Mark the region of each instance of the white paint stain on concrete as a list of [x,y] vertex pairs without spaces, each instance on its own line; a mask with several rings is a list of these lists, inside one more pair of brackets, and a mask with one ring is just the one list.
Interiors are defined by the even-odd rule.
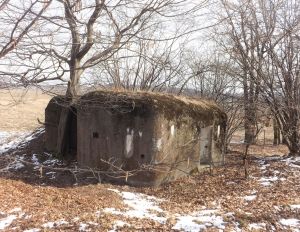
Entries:
[[157,140],[156,145],[158,150],[160,151],[162,147],[162,139],[161,138]]
[[126,158],[130,158],[133,154],[133,150],[134,138],[134,130],[129,128],[127,128],[127,133],[125,141],[125,156]]
[[171,127],[171,135],[174,136],[175,134],[175,126],[173,124]]

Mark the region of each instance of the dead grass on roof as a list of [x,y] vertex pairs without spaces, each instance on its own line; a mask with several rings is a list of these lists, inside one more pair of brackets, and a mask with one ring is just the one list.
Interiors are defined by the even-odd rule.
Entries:
[[78,100],[77,104],[80,106],[89,106],[109,108],[114,110],[119,109],[123,109],[132,110],[138,107],[142,108],[145,107],[152,107],[159,111],[159,112],[163,112],[168,119],[176,118],[180,115],[185,115],[193,118],[198,120],[200,119],[211,120],[215,118],[226,118],[226,115],[214,102],[206,100],[180,96],[164,93],[149,92],[137,91],[138,92],[115,90],[100,90],[91,92],[84,95]]

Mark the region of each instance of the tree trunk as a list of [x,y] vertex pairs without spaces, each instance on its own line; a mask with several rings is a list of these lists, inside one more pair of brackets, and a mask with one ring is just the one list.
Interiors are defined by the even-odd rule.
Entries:
[[286,139],[287,145],[289,149],[290,154],[288,155],[295,156],[299,156],[300,154],[299,137],[299,133],[295,131],[288,136],[287,137]]
[[255,139],[257,132],[256,134],[257,129],[256,124],[257,126],[256,109],[256,102],[255,98],[256,98],[254,82],[253,84],[250,80],[250,83],[248,83],[248,75],[245,71],[244,83],[243,81],[244,89],[244,115],[245,113],[244,120],[244,127],[245,133],[244,138],[244,142],[248,144],[252,144],[255,143]]
[[70,80],[68,83],[68,88],[66,94],[67,97],[71,99],[71,102],[73,102],[77,96],[78,96],[80,87],[79,84],[80,77],[82,73],[82,71],[80,68],[80,61],[76,59],[70,61]]
[[276,120],[277,119],[273,119],[273,133],[274,131],[273,135],[274,133],[273,145],[279,145],[281,142],[280,136],[281,132],[280,134],[280,129],[278,124]]
[[293,108],[290,108],[280,114],[278,113],[279,116],[277,118],[282,134],[283,139],[283,143],[288,147],[290,153],[288,154],[291,156],[299,156],[300,154],[300,128],[298,114],[297,109]]
[[69,123],[70,117],[71,111],[70,113],[71,108],[70,107],[75,101],[79,93],[79,80],[82,73],[82,71],[80,68],[80,61],[75,59],[72,61],[71,59],[70,66],[70,81],[68,82],[68,86],[66,94],[67,99],[69,105],[64,106],[61,112],[60,119],[58,127],[57,148],[58,155],[59,154],[63,156],[67,155],[66,153],[68,144],[67,144],[69,140],[68,141],[67,135],[68,137],[68,132],[70,129],[71,124]]

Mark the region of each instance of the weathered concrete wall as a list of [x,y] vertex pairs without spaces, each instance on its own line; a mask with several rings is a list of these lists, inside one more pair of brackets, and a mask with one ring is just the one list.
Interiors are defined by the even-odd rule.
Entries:
[[[109,110],[101,108],[84,108],[78,109],[78,120],[77,124],[78,134],[78,161],[81,166],[85,166],[97,168],[104,170],[109,170],[110,166],[106,163],[110,163],[127,171],[138,171],[136,175],[128,177],[127,182],[134,185],[158,185],[188,174],[200,165],[200,157],[201,143],[199,138],[203,122],[198,123],[188,117],[183,118],[179,117],[171,121],[166,119],[163,115],[157,113],[150,107],[143,106],[143,109],[137,108],[134,111],[126,113],[113,113]],[[210,155],[211,144],[209,146],[207,155]],[[118,180],[125,183],[125,177]],[[211,132],[209,138],[211,142]]]
[[66,107],[69,111],[66,127],[66,133],[64,141],[64,157],[69,156],[75,156],[77,149],[77,122],[76,109],[73,107],[69,107],[68,104],[63,97],[58,96],[51,99],[45,110],[45,147],[48,152],[58,153],[57,149],[58,129],[60,121],[62,109]]
[[[134,174],[133,176],[118,178],[119,173],[110,173],[110,178],[120,182],[141,186],[145,185],[152,186],[171,181],[188,174],[194,169],[201,169],[201,165],[219,164],[222,158],[220,147],[223,138],[218,131],[218,125],[223,123],[226,117],[217,107],[209,103],[201,104],[196,104],[192,101],[183,102],[177,98],[147,94],[138,95],[134,98],[128,93],[119,93],[119,96],[101,92],[84,96],[83,100],[69,107],[71,112],[68,117],[64,143],[64,155],[76,155],[80,166],[95,168],[105,171],[114,171],[118,168]],[[46,109],[46,149],[55,153],[57,149],[58,128],[63,105],[57,103],[57,99],[53,98]]]
[[59,97],[55,97],[50,100],[50,101],[45,110],[45,142],[46,150],[52,152],[56,152],[57,143],[58,127],[62,106],[60,103],[61,101]]

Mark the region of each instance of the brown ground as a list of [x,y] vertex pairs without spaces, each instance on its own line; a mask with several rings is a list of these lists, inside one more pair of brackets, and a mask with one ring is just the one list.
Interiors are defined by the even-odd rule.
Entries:
[[[243,231],[249,231],[248,223],[263,222],[267,224],[265,231],[291,231],[281,226],[278,222],[280,218],[300,218],[299,209],[293,211],[288,205],[300,203],[299,193],[300,189],[299,170],[290,168],[280,158],[272,159],[264,158],[276,155],[282,156],[287,154],[286,146],[270,146],[271,136],[265,145],[259,145],[250,147],[249,179],[244,178],[241,154],[243,150],[243,145],[235,144],[231,146],[231,153],[227,155],[227,163],[225,167],[215,168],[212,172],[208,170],[203,173],[194,175],[157,188],[137,188],[100,183],[98,179],[91,173],[81,175],[67,170],[55,171],[56,179],[51,179],[46,173],[54,170],[44,170],[36,169],[30,164],[19,170],[5,170],[6,165],[18,155],[28,154],[23,156],[25,161],[32,162],[32,154],[36,153],[41,162],[47,160],[47,154],[42,153],[43,137],[39,136],[29,147],[19,148],[13,155],[11,151],[6,156],[2,156],[0,164],[0,219],[5,218],[12,209],[20,207],[25,214],[20,216],[5,230],[21,231],[32,228],[42,228],[42,223],[64,219],[70,223],[56,227],[52,231],[79,231],[79,222],[89,224],[90,231],[106,231],[111,229],[115,220],[125,220],[132,226],[123,228],[122,231],[171,231],[172,226],[177,222],[171,218],[164,226],[151,220],[130,219],[115,215],[102,213],[98,216],[96,212],[104,208],[111,208],[124,209],[125,205],[118,194],[108,190],[108,188],[118,189],[122,191],[139,192],[165,199],[160,205],[166,211],[181,214],[196,211],[202,207],[213,208],[217,205],[221,207],[224,219],[228,224],[225,231],[232,231],[235,227],[235,223],[239,224]],[[0,130],[12,131],[23,130],[31,130],[38,126],[36,118],[43,119],[44,108],[50,97],[37,92],[30,92],[21,105],[9,107],[5,105],[7,112],[0,111],[2,120],[0,124]],[[268,187],[262,186],[257,179],[263,177],[271,177],[275,175],[286,180],[274,182],[272,186]],[[5,92],[1,91],[1,103],[6,105],[11,102]],[[255,190],[257,198],[249,203],[242,198],[247,195],[251,195]],[[61,168],[75,167],[75,162],[65,164],[60,164],[53,167]],[[262,172],[262,164],[267,166]],[[216,228],[208,231],[218,231]],[[45,228],[41,231],[50,231]],[[234,213],[232,217],[229,213]],[[13,94],[21,94],[17,92]]]
[[32,130],[40,126],[37,119],[39,119],[42,123],[44,120],[44,110],[51,97],[51,96],[42,93],[42,91],[38,89],[32,89],[28,90],[22,89],[15,90],[0,90],[0,119],[1,117],[0,126],[0,131],[25,131]]

